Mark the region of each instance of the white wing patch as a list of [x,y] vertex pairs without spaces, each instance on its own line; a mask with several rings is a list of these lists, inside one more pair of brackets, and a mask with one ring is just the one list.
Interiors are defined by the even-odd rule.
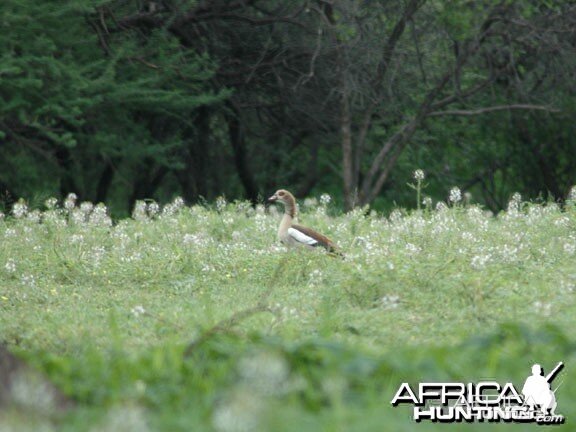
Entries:
[[300,243],[305,244],[311,246],[316,246],[318,243],[318,241],[311,237],[292,227],[287,230],[288,235],[296,241]]

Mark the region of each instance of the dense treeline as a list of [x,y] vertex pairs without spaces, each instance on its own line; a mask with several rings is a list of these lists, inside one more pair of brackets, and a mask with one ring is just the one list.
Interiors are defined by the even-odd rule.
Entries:
[[569,1],[421,0],[295,0],[291,2],[271,0],[72,0],[62,1],[4,0],[0,6],[0,185],[5,203],[17,197],[40,201],[49,196],[75,192],[83,199],[109,202],[117,213],[126,212],[137,199],[153,198],[162,201],[179,194],[190,202],[222,196],[255,200],[281,185],[301,196],[320,191],[333,193],[347,209],[359,205],[414,205],[412,193],[406,186],[414,169],[423,168],[428,173],[426,194],[442,200],[450,186],[458,185],[494,211],[502,207],[514,190],[529,196],[562,199],[576,179],[575,88],[576,5]]

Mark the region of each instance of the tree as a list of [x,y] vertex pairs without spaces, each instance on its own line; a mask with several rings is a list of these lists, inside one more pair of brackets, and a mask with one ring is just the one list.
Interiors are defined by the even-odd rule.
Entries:
[[[128,15],[119,20],[119,28],[153,28],[164,26],[179,37],[183,45],[199,52],[209,52],[220,66],[214,77],[215,85],[235,89],[230,101],[230,130],[243,130],[243,140],[231,139],[245,187],[255,194],[255,180],[242,154],[261,137],[268,137],[280,129],[286,146],[279,160],[287,159],[302,143],[340,141],[341,173],[346,208],[370,203],[379,195],[405,149],[426,126],[447,116],[470,116],[514,110],[529,110],[542,114],[558,111],[552,105],[557,95],[528,91],[535,78],[529,68],[536,70],[571,53],[567,46],[545,59],[527,56],[526,47],[542,52],[558,46],[558,40],[574,16],[574,7],[557,2],[546,7],[528,2],[454,0],[450,3],[423,0],[354,2],[345,0],[337,1],[265,2],[253,1],[220,1],[196,4],[188,9]],[[278,171],[288,170],[283,163],[277,162]],[[545,30],[536,38],[534,34],[537,28]],[[505,97],[492,97],[502,90]],[[263,144],[257,147],[265,152]]]
[[[576,8],[568,2],[436,0],[301,0],[290,2],[275,0],[159,0],[75,0],[56,7],[27,0],[8,0],[0,41],[8,49],[0,61],[0,90],[5,101],[0,118],[4,139],[0,152],[5,158],[1,180],[13,195],[58,187],[63,194],[73,190],[87,198],[120,202],[182,194],[189,202],[222,194],[247,197],[254,202],[266,192],[283,184],[303,196],[318,188],[342,196],[346,208],[400,199],[407,174],[424,160],[431,175],[430,191],[440,198],[448,181],[479,191],[491,209],[501,208],[513,188],[536,194],[544,189],[561,196],[574,179],[570,152],[575,144],[569,131],[573,114],[574,23]],[[14,25],[31,31],[28,37],[9,31]],[[39,17],[31,26],[24,25],[30,16]]]
[[[92,17],[87,19],[87,13],[93,13],[92,2],[87,0],[71,2],[58,6],[26,0],[7,0],[2,6],[5,11],[0,39],[2,46],[0,93],[3,101],[0,113],[1,147],[7,163],[3,171],[8,178],[1,179],[20,193],[26,193],[31,178],[37,182],[31,191],[52,190],[57,183],[62,195],[73,191],[85,198],[101,201],[106,200],[115,174],[119,172],[129,178],[146,166],[145,181],[141,178],[132,186],[132,199],[149,197],[167,171],[181,167],[179,153],[184,152],[195,125],[192,121],[199,107],[221,102],[226,96],[226,90],[212,90],[206,83],[214,71],[208,56],[182,51],[174,37],[159,29],[145,35],[128,33],[108,40],[101,34]],[[16,160],[21,160],[20,168],[14,171]]]
[[[440,3],[421,0],[408,0],[399,12],[388,2],[373,2],[369,10],[349,2],[322,3],[315,11],[324,18],[335,48],[334,70],[338,71],[339,121],[342,152],[343,189],[347,208],[370,203],[378,196],[403,152],[419,130],[439,116],[473,116],[497,111],[528,110],[546,113],[559,111],[551,106],[555,95],[549,95],[542,104],[542,95],[528,92],[534,78],[530,73],[519,74],[519,68],[524,68],[526,43],[536,41],[532,35],[535,23],[544,20],[548,35],[542,36],[533,49],[547,50],[558,46],[557,34],[566,31],[566,25],[574,16],[574,8],[559,7],[555,10],[544,10],[544,16],[536,14],[530,19],[524,17],[535,13],[535,8],[510,2],[478,2],[460,1],[450,2],[449,9]],[[374,129],[379,126],[387,130],[381,143],[369,142]],[[507,82],[505,97],[490,97],[490,93],[500,87]],[[570,49],[557,52],[557,58],[572,54]],[[377,40],[383,41],[380,50],[376,49]],[[450,106],[467,107],[452,110]]]

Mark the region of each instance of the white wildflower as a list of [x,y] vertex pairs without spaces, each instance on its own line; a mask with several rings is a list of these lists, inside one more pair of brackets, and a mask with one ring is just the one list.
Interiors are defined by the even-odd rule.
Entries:
[[64,207],[69,211],[74,208],[76,204],[77,196],[75,193],[69,193],[64,202]]
[[543,207],[543,210],[544,214],[549,215],[556,214],[560,212],[560,206],[556,203],[552,203],[547,203],[547,205]]
[[50,210],[43,213],[42,218],[43,222],[47,224],[47,225],[51,225],[59,227],[65,227],[68,223],[65,215],[57,210]]
[[575,202],[576,204],[576,184],[574,187],[573,185],[569,192],[567,199],[572,202]]
[[406,245],[406,249],[407,251],[410,255],[414,255],[420,252],[421,252],[421,248],[411,243],[407,243]]
[[21,284],[29,287],[32,288],[36,287],[36,281],[34,275],[28,274],[24,274],[26,275],[22,275],[21,280]]
[[436,211],[441,212],[443,212],[447,210],[448,208],[446,204],[444,202],[440,201],[436,204]]
[[90,250],[90,254],[93,260],[92,264],[97,268],[100,264],[106,253],[106,249],[102,246],[95,246]]
[[481,270],[485,268],[486,264],[490,261],[492,255],[488,254],[486,255],[477,255],[472,258],[471,263],[472,268],[476,270]]
[[134,306],[131,310],[131,313],[136,317],[138,317],[146,313],[146,312],[145,308],[141,305],[136,305],[138,306]]
[[398,307],[400,301],[400,297],[396,295],[386,295],[379,299],[380,306],[384,309],[394,309]]
[[132,218],[135,220],[142,221],[147,219],[147,214],[146,210],[147,206],[145,202],[139,200],[135,202],[134,208],[132,214]]
[[80,211],[85,214],[87,215],[92,211],[94,207],[93,203],[87,201],[80,203]]
[[174,215],[178,213],[184,206],[184,202],[182,198],[178,197],[176,198],[175,198],[173,202],[168,204],[163,207],[162,214],[163,217],[169,217]]
[[565,243],[563,247],[564,251],[569,255],[573,255],[576,251],[576,244],[574,243]]
[[261,204],[257,204],[255,211],[256,215],[257,216],[261,215],[265,215],[266,211],[266,206]]
[[45,205],[48,210],[53,210],[56,206],[58,202],[58,201],[55,197],[51,197],[46,200],[45,201]]
[[84,236],[80,234],[73,234],[70,238],[70,242],[73,244],[83,243],[84,239]]
[[517,259],[518,248],[514,246],[508,245],[507,244],[502,246],[502,247],[498,249],[501,255],[501,259],[505,262],[513,262],[517,261],[518,257]]
[[325,193],[320,196],[320,204],[324,206],[326,206],[330,203],[332,199],[330,195],[326,193]]
[[77,225],[83,225],[87,218],[87,215],[84,213],[78,208],[73,208],[70,213],[72,222]]
[[124,255],[120,256],[120,262],[129,263],[141,260],[142,258],[142,254],[139,252],[135,252],[133,253],[128,255]]
[[402,213],[400,210],[396,209],[395,209],[390,213],[389,217],[390,221],[395,224],[399,223],[402,219]]
[[160,208],[159,204],[154,201],[151,202],[147,204],[147,212],[149,216],[153,218],[153,217],[157,216],[160,212]]
[[39,223],[41,219],[41,213],[40,211],[36,209],[28,213],[26,219],[31,222],[34,223]]
[[182,209],[185,205],[184,199],[181,197],[177,197],[173,200],[172,204],[177,210]]
[[431,197],[427,196],[423,198],[422,203],[425,207],[429,208],[432,207],[433,202]]
[[202,242],[202,237],[196,234],[192,234],[186,233],[182,238],[182,242],[186,245],[196,244]]
[[9,259],[8,259],[4,267],[5,267],[5,270],[10,273],[14,273],[16,270],[16,265],[15,261],[11,258]]
[[207,264],[203,264],[202,268],[201,269],[202,272],[213,272],[217,270],[214,267],[214,266]]
[[112,226],[112,220],[108,215],[106,206],[102,203],[98,203],[94,208],[93,212],[89,215],[89,224],[97,226]]
[[316,198],[312,197],[308,198],[305,198],[303,203],[304,207],[309,208],[315,208],[318,204],[318,202]]
[[552,304],[550,303],[546,303],[539,301],[535,301],[537,302],[534,302],[533,306],[536,311],[537,312],[545,316],[549,316],[551,314]]
[[277,217],[280,214],[277,206],[270,206],[268,209],[269,214],[273,217]]
[[317,269],[315,269],[310,273],[308,282],[309,286],[313,286],[318,284],[322,280],[323,274],[321,270]]
[[449,201],[453,203],[457,203],[461,201],[462,199],[462,195],[461,191],[458,187],[454,186],[450,191],[449,197]]
[[520,209],[521,202],[522,198],[520,194],[521,193],[515,192],[512,196],[509,202],[507,207],[507,211],[513,216],[518,216],[518,212]]
[[218,212],[222,212],[225,208],[227,204],[226,200],[224,196],[218,196],[216,199],[216,208]]
[[425,174],[423,170],[419,169],[416,169],[413,174],[413,178],[417,181],[423,181],[425,178]]
[[12,212],[15,218],[22,218],[27,215],[28,209],[27,205],[23,200],[19,200],[18,202],[13,205]]
[[272,308],[275,315],[284,319],[295,318],[299,319],[300,317],[297,309],[282,305],[282,304],[278,303],[277,302],[273,308]]

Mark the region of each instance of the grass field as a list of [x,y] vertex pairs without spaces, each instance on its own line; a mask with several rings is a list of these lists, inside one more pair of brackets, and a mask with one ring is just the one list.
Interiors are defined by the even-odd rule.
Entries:
[[[566,425],[553,427],[567,430],[576,419],[576,301],[576,202],[570,200],[563,210],[556,205],[525,203],[516,195],[506,211],[494,217],[477,206],[459,203],[414,211],[396,210],[388,216],[359,210],[335,216],[328,199],[304,201],[299,221],[332,237],[345,253],[344,261],[317,251],[289,251],[276,242],[277,211],[219,199],[213,206],[186,207],[178,200],[160,209],[155,203],[139,203],[132,218],[112,223],[104,207],[51,200],[43,211],[30,211],[22,202],[0,222],[0,337],[11,351],[43,374],[73,400],[74,407],[59,413],[39,388],[25,389],[0,411],[0,431],[188,431],[192,430],[365,431],[437,430],[451,425],[413,422],[411,407],[392,407],[390,401],[401,382],[494,380],[503,383],[511,381],[520,389],[533,363],[541,363],[547,372],[560,360],[567,365],[558,378],[557,412],[566,416]],[[489,425],[490,429],[507,430],[525,426],[500,423]],[[451,426],[463,430],[487,429],[485,424]]]

